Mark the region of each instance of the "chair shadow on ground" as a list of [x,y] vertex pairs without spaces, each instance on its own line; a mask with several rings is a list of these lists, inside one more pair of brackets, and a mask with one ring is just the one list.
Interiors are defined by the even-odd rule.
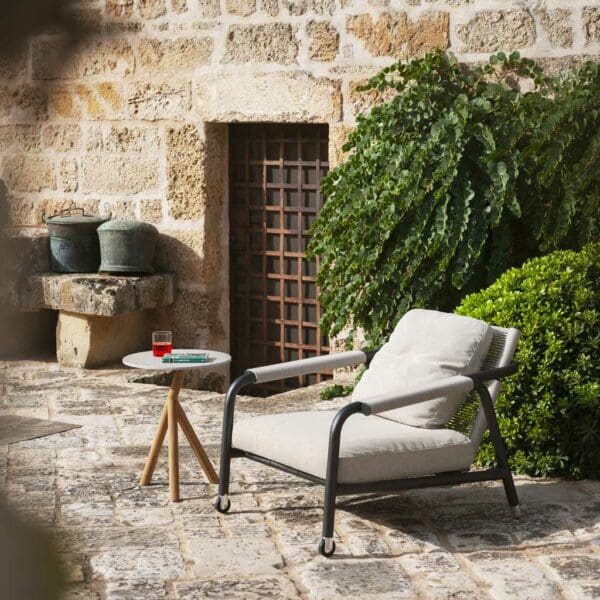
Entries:
[[501,485],[439,488],[414,490],[393,495],[343,497],[338,503],[338,509],[361,520],[367,520],[400,550],[403,544],[423,550],[439,549],[460,552],[511,550],[555,544],[576,543],[583,540],[587,530],[591,536],[594,524],[600,521],[600,500],[583,490],[577,483],[564,481],[542,482],[528,481],[517,485],[522,511],[521,518],[515,519],[510,511]]

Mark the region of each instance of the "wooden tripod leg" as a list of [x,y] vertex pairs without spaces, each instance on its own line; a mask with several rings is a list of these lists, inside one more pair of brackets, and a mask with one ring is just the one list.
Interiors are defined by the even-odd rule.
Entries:
[[178,445],[178,397],[182,386],[183,378],[183,371],[176,371],[173,378],[167,401],[169,445],[168,451],[169,467],[169,486],[170,500],[174,502],[178,502],[180,498],[179,493],[179,468]]
[[142,474],[140,480],[140,485],[143,486],[150,484],[152,477],[167,430],[168,412],[167,402],[164,407],[155,436],[151,446],[147,460]]
[[219,482],[219,478],[214,468],[201,443],[195,433],[192,426],[180,405],[179,404],[178,415],[179,423],[202,468],[207,476],[209,482],[215,484]]

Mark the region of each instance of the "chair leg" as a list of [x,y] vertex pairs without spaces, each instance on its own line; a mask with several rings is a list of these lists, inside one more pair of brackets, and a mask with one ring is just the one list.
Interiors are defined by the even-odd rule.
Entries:
[[324,511],[322,537],[319,547],[320,554],[326,557],[332,556],[335,551],[335,543],[333,538],[334,532],[335,506],[337,491],[341,434],[343,425],[350,416],[359,412],[363,412],[364,405],[359,402],[353,402],[343,407],[335,416],[330,426],[324,501]]
[[520,511],[519,502],[506,452],[506,447],[500,432],[496,416],[493,402],[488,391],[487,387],[480,382],[475,382],[475,388],[480,396],[490,435],[490,438],[495,451],[497,464],[503,474],[502,479],[508,503],[515,518],[520,517]]
[[334,534],[335,511],[336,507],[335,505],[336,501],[335,481],[328,479],[325,486],[323,523],[322,528],[322,538],[319,547],[320,554],[326,557],[330,557],[334,554],[336,546],[333,538]]
[[220,467],[220,474],[218,480],[218,494],[213,505],[217,511],[224,514],[228,512],[231,506],[231,502],[228,496],[230,479],[230,464],[231,460],[230,451],[230,447],[224,444],[221,450]]
[[222,436],[218,486],[218,493],[214,505],[216,510],[221,513],[226,513],[230,508],[231,504],[228,496],[229,490],[233,424],[236,397],[239,390],[246,385],[251,383],[255,383],[255,376],[250,372],[246,372],[235,380],[230,386],[226,395],[224,408]]
[[515,518],[519,518],[521,514],[519,503],[519,501],[513,479],[512,474],[510,470],[508,470],[502,481],[503,481],[504,488],[509,506],[510,506],[512,513]]

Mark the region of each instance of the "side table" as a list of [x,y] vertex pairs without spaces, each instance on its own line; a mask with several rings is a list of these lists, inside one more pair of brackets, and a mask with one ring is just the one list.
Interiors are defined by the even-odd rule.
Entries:
[[170,500],[176,502],[180,500],[179,487],[178,426],[179,425],[184,433],[210,483],[218,483],[218,477],[213,466],[178,400],[183,381],[183,372],[187,370],[211,370],[228,364],[231,360],[230,355],[220,352],[199,349],[187,350],[178,349],[173,351],[179,353],[192,353],[207,352],[209,356],[208,363],[163,363],[161,358],[153,356],[152,351],[139,352],[125,356],[122,360],[123,364],[130,367],[141,369],[160,371],[174,371],[173,377],[165,406],[160,419],[140,481],[140,485],[144,486],[150,483],[165,436],[168,430],[169,492]]

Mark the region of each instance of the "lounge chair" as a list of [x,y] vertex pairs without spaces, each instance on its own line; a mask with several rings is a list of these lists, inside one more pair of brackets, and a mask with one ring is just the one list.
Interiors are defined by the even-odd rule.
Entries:
[[[325,486],[323,529],[318,551],[327,558],[335,552],[334,523],[336,496],[495,480],[501,480],[514,515],[519,516],[519,503],[496,418],[494,404],[501,390],[500,380],[517,370],[512,361],[519,335],[516,329],[494,327],[472,318],[416,308],[407,313],[398,323],[388,342],[375,352],[351,351],[249,369],[231,384],[225,402],[218,496],[215,502],[215,509],[225,514],[232,505],[228,496],[231,458],[244,457]],[[244,386],[356,365],[366,365],[367,369],[355,388],[351,401],[339,410],[318,410],[259,416],[234,422],[235,397]],[[483,470],[469,470],[487,427],[496,453],[496,466]]]

